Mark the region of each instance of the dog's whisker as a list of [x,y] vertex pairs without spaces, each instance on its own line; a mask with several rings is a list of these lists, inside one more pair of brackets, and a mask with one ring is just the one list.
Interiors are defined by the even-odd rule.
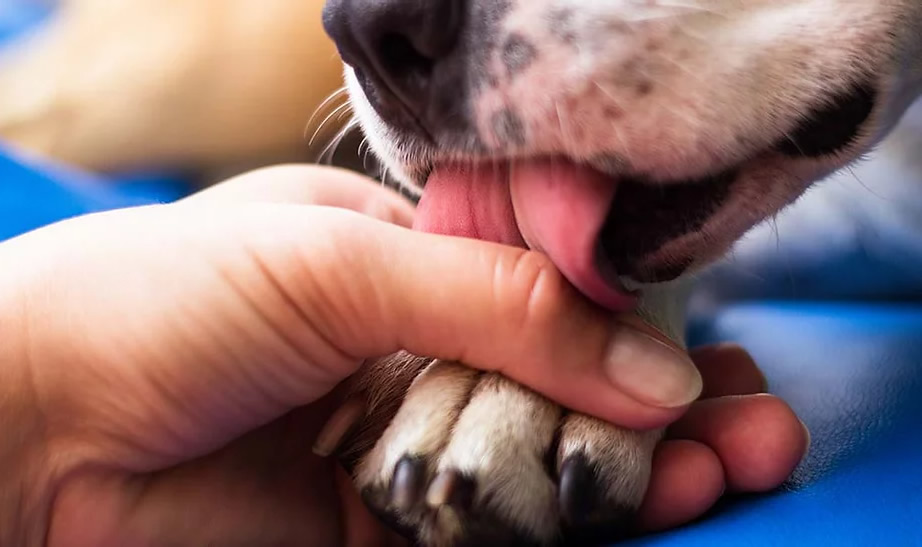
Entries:
[[[619,142],[621,149],[626,161],[630,164],[632,155],[630,147],[628,142],[617,123],[612,123],[610,126],[614,136]],[[593,84],[607,99],[613,107],[619,111],[623,110],[622,104],[611,94],[610,90],[601,84],[597,80],[593,80]]]
[[[689,77],[700,83],[705,84],[707,81],[694,71],[690,69],[680,62],[670,56],[658,51],[657,55],[659,59],[675,67]],[[645,74],[645,76],[653,81],[658,85],[666,88],[672,90],[672,88],[669,88],[663,79],[657,77],[651,74]]]
[[[306,140],[312,125],[318,115],[335,101],[342,100],[348,102],[348,89],[344,86],[336,90],[323,100],[313,112],[305,126],[302,137]],[[313,140],[314,136],[310,139]]]
[[[701,120],[682,110],[674,107],[668,101],[664,101],[659,104],[672,115],[682,120],[689,128],[696,128],[701,125]],[[645,72],[643,75],[658,86],[678,96],[681,96],[681,92],[677,90],[672,86],[654,75]],[[704,84],[704,81],[701,77],[688,71],[681,64],[676,62],[667,56],[662,56],[666,61],[675,64],[676,67],[688,73],[689,76]]]
[[340,117],[345,112],[351,112],[351,105],[349,102],[345,102],[334,109],[328,114],[318,126],[311,137],[308,143],[308,147],[312,147],[317,137],[329,122]]
[[555,100],[554,105],[558,125],[560,132],[560,136],[563,152],[569,155],[573,156],[572,149],[573,141],[572,137],[569,133],[567,127],[564,127],[569,123],[564,121],[564,115],[559,103]]
[[743,264],[736,250],[731,249],[726,255],[725,262],[732,270],[735,274],[763,283],[767,282],[767,278],[756,270]]
[[361,157],[363,171],[367,173],[369,171],[368,162],[368,157],[371,152],[371,149],[367,135],[363,137],[359,144],[357,152]]
[[796,296],[796,279],[794,273],[794,267],[789,258],[785,253],[781,252],[782,248],[780,233],[778,226],[778,211],[768,218],[775,240],[775,250],[781,261],[787,278],[792,296]]
[[886,201],[892,201],[892,200],[880,194],[866,184],[859,176],[852,165],[846,166],[846,170],[853,179],[865,190],[876,198]]
[[348,89],[346,86],[342,86],[335,90],[325,99],[320,103],[315,111],[314,116],[321,110],[336,99],[344,97],[348,95]]
[[776,250],[780,251],[781,247],[781,241],[779,227],[778,229],[777,215],[772,215],[769,219],[769,224],[773,235],[775,240],[775,244]]
[[351,103],[346,103],[347,108],[340,110],[338,114],[336,114],[336,120],[337,122],[342,120],[344,116],[353,116],[353,111]]
[[318,159],[318,163],[331,163],[336,151],[338,147],[349,133],[359,127],[359,121],[355,118],[351,118],[344,126],[333,138],[329,144],[320,152]]
[[709,43],[708,36],[692,29],[691,26],[687,25],[680,24],[675,27],[675,31],[684,38],[688,38],[705,44]]
[[728,18],[727,14],[711,9],[704,7],[697,3],[692,3],[673,1],[666,2],[658,1],[650,4],[643,9],[639,9],[624,18],[624,22],[635,23],[639,23],[680,18],[684,16],[694,15],[703,13]]
[[806,153],[797,141],[790,132],[786,131],[782,131],[782,136],[793,145],[798,152],[802,156],[807,157]]
[[713,7],[704,6],[701,2],[697,2],[693,0],[686,1],[672,0],[659,0],[655,3],[661,7],[668,8],[672,8],[678,11],[677,16],[688,14],[703,13],[727,18],[730,16],[725,12],[711,8]]

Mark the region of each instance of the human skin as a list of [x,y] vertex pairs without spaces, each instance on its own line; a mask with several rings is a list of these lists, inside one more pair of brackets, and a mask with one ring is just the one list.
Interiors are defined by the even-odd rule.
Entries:
[[[0,415],[0,545],[227,545],[231,544],[370,545],[399,541],[367,514],[343,472],[333,462],[310,453],[314,437],[337,402],[336,387],[359,368],[363,359],[404,349],[504,373],[567,406],[622,424],[672,425],[655,458],[651,485],[638,521],[648,530],[675,526],[703,514],[724,492],[763,491],[781,484],[801,458],[809,441],[805,429],[785,402],[763,393],[764,379],[745,351],[730,345],[674,353],[678,364],[696,362],[703,387],[699,401],[655,409],[625,395],[606,373],[613,343],[611,318],[578,295],[543,256],[524,249],[408,231],[414,210],[399,197],[359,176],[326,168],[290,166],[252,172],[175,204],[123,210],[69,220],[0,244]],[[618,323],[658,340],[660,336],[634,318],[622,317]]]

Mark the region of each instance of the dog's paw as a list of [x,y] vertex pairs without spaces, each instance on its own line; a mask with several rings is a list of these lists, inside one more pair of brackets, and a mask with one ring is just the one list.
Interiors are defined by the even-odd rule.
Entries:
[[[358,459],[353,474],[366,502],[382,518],[424,546],[435,547],[474,545],[551,545],[562,539],[611,539],[627,528],[646,491],[652,454],[659,432],[638,433],[616,428],[589,417],[569,413],[544,398],[496,374],[481,373],[458,364],[434,361],[413,380],[402,403],[372,448]],[[351,435],[353,446],[357,439],[367,435]]]

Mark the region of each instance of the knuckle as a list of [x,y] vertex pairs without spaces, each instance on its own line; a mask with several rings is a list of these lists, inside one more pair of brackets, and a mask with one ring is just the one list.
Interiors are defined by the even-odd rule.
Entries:
[[500,262],[497,268],[497,291],[499,302],[505,302],[505,310],[515,319],[510,323],[519,330],[544,324],[559,314],[569,295],[568,286],[562,275],[549,258],[538,252],[524,250],[511,258],[508,263]]

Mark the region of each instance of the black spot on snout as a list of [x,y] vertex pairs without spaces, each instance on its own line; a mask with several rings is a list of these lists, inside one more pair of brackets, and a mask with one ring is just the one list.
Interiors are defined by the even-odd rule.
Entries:
[[574,13],[572,8],[559,8],[550,11],[547,17],[548,27],[552,35],[556,37],[566,44],[572,44],[576,42],[577,35],[574,23],[573,24]]
[[861,128],[870,116],[875,106],[876,90],[872,85],[867,84],[854,87],[835,97],[824,105],[809,112],[795,130],[783,139],[776,148],[787,156],[814,158],[836,153],[848,147],[859,138]]
[[517,114],[510,109],[506,108],[494,114],[491,120],[491,123],[494,134],[500,145],[507,144],[518,146],[524,145],[526,141],[525,136],[525,129],[521,120]]
[[501,56],[509,77],[514,77],[526,69],[533,63],[537,56],[537,50],[535,46],[521,34],[513,33],[508,37],[503,46]]
[[[492,60],[501,44],[501,32],[502,24],[512,7],[512,3],[508,0],[495,0],[490,2],[482,2],[470,3],[468,18],[468,29],[462,37],[462,43],[459,56],[466,65],[468,94],[475,95],[481,90],[483,86],[495,87],[498,83],[495,75],[490,72],[489,68]],[[465,74],[464,67],[459,67],[459,74]]]

